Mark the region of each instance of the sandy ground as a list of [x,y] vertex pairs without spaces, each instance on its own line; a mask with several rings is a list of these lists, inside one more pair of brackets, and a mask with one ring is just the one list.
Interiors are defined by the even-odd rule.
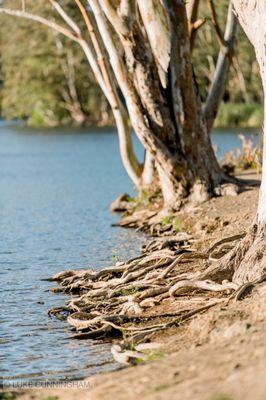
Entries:
[[[226,306],[218,305],[202,315],[198,315],[185,326],[174,327],[154,339],[163,343],[162,351],[154,355],[152,362],[122,369],[118,371],[90,378],[86,382],[87,388],[76,387],[83,382],[76,383],[74,388],[50,389],[34,389],[9,392],[0,391],[0,400],[11,400],[17,398],[23,400],[35,399],[46,400],[64,399],[127,400],[140,399],[215,400],[266,400],[266,347],[265,343],[266,327],[266,285],[261,284],[245,299],[237,302],[232,301]],[[179,215],[184,227],[198,239],[201,247],[206,247],[209,243],[229,235],[246,231],[255,215],[258,193],[258,188],[253,188],[235,197],[216,198],[185,215]],[[256,175],[250,174],[245,178],[256,179]]]

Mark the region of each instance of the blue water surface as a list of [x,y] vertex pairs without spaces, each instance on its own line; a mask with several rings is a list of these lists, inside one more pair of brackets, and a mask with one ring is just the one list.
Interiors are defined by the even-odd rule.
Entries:
[[[142,235],[131,230],[111,227],[118,217],[109,212],[108,205],[120,194],[126,192],[134,194],[134,189],[122,166],[118,150],[117,132],[100,129],[82,130],[75,129],[36,130],[21,128],[18,124],[8,125],[2,121],[0,125],[0,298],[1,305],[0,324],[0,380],[17,381],[48,379],[76,379],[117,367],[110,356],[110,345],[89,340],[80,341],[71,339],[72,333],[65,322],[48,317],[47,309],[64,304],[69,299],[67,295],[51,293],[50,288],[55,285],[42,280],[61,270],[89,267],[101,268],[111,264],[114,258],[127,258],[135,256],[144,240]],[[242,144],[237,135],[244,130],[225,130],[214,132],[212,137],[219,157]],[[138,154],[142,155],[141,145],[135,140]],[[257,131],[243,131],[248,138]]]

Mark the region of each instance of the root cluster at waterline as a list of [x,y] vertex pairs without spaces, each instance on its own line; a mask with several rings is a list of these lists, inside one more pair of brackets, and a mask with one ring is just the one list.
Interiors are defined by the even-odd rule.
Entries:
[[[227,253],[231,254],[234,247],[239,247],[245,234],[234,235],[217,241],[204,251],[198,251],[195,241],[192,236],[182,232],[174,234],[169,233],[164,236],[155,238],[143,246],[141,255],[126,262],[118,262],[112,267],[98,271],[92,270],[75,270],[60,272],[52,278],[61,285],[54,291],[61,291],[73,294],[72,298],[65,307],[50,310],[50,315],[61,315],[67,313],[67,321],[77,332],[75,336],[81,338],[98,338],[122,336],[125,342],[139,342],[144,341],[155,333],[180,324],[203,312],[217,304],[227,302],[231,297],[239,298],[253,285],[263,280],[265,276],[245,285],[233,280],[233,272],[229,262],[227,267],[223,264]],[[141,223],[143,229],[151,228],[153,215],[149,213]],[[132,226],[137,216],[133,216],[122,223]]]

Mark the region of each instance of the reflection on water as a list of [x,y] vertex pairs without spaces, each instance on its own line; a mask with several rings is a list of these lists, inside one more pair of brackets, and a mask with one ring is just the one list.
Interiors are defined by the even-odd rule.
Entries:
[[[71,340],[71,331],[65,322],[52,319],[47,316],[47,310],[52,307],[61,305],[67,300],[68,296],[50,293],[51,283],[40,280],[51,275],[60,270],[89,267],[101,268],[112,263],[112,257],[126,258],[136,255],[143,240],[142,236],[133,231],[110,227],[117,217],[108,212],[108,206],[113,199],[125,191],[132,193],[133,188],[122,167],[118,152],[116,132],[87,132],[75,130],[35,131],[14,127],[8,127],[2,124],[0,131],[0,296],[1,305],[0,326],[0,380],[47,379],[78,379],[105,370],[109,370],[116,367],[111,358],[109,344]],[[216,132],[213,137],[214,142],[218,145],[219,155],[240,145],[237,135],[227,132]],[[140,145],[137,151],[141,153]]]

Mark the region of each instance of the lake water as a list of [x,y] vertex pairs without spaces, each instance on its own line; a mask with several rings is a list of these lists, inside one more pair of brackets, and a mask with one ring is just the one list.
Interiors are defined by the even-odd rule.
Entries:
[[[101,268],[111,264],[114,257],[125,258],[136,255],[144,238],[132,230],[110,227],[119,218],[108,211],[109,204],[120,194],[125,192],[134,193],[132,185],[123,169],[118,152],[116,131],[63,129],[59,130],[34,130],[1,124],[0,129],[0,300],[1,304],[0,325],[0,380],[12,382],[39,380],[79,379],[103,371],[110,370],[117,367],[110,354],[110,345],[89,340],[80,341],[71,339],[72,333],[65,322],[47,316],[47,310],[52,307],[62,305],[70,297],[62,294],[54,294],[49,291],[55,285],[41,279],[48,277],[61,270],[89,267]],[[218,155],[222,156],[227,151],[240,146],[240,141],[236,135],[244,130],[216,131],[213,135],[213,141],[218,147]],[[245,135],[249,136],[257,131],[245,131]],[[136,142],[137,152],[141,154],[141,147]]]

